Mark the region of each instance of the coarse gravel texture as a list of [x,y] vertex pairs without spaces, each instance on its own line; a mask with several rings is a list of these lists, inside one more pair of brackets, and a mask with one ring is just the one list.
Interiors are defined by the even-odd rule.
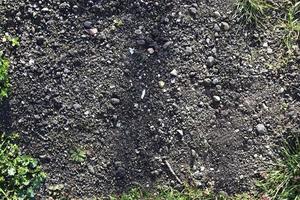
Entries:
[[[181,182],[188,182],[202,188],[213,186],[216,190],[237,193],[251,190],[254,186],[253,181],[270,166],[270,162],[279,156],[276,146],[285,134],[299,131],[300,93],[299,52],[294,59],[283,66],[276,66],[281,64],[284,49],[280,47],[280,39],[269,31],[249,30],[233,18],[234,1],[226,0],[90,0],[39,0],[0,0],[0,36],[7,32],[22,39],[20,47],[6,52],[11,61],[10,71],[12,87],[10,99],[1,106],[1,128],[20,132],[23,139],[22,144],[24,151],[39,159],[48,177],[44,187],[39,192],[39,199],[46,199],[50,194],[49,187],[58,184],[63,184],[63,193],[71,198],[90,197],[122,192],[131,187],[150,187],[156,184],[177,185]],[[80,165],[70,159],[70,151],[80,146],[86,150],[87,159]]]

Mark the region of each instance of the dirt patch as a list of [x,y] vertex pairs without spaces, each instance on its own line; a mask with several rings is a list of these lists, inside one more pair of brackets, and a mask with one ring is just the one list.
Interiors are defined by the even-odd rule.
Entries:
[[[121,192],[134,185],[149,187],[158,182],[177,186],[178,181],[171,171],[170,166],[179,180],[192,182],[201,188],[212,185],[217,189],[233,193],[251,189],[253,179],[268,167],[268,163],[277,156],[274,148],[284,133],[295,131],[299,128],[300,95],[299,88],[299,57],[285,67],[278,69],[267,68],[276,62],[282,53],[279,39],[266,32],[248,31],[232,18],[233,1],[190,1],[186,0],[142,1],[101,0],[85,1],[32,0],[20,1],[3,0],[0,7],[1,15],[1,34],[5,32],[20,36],[22,45],[10,55],[11,61],[12,93],[2,118],[6,120],[6,127],[22,133],[24,150],[39,159],[48,175],[46,185],[40,193],[45,195],[47,186],[55,184],[64,184],[64,190],[71,198]],[[87,152],[88,158],[82,165],[70,161],[70,149],[81,145]]]

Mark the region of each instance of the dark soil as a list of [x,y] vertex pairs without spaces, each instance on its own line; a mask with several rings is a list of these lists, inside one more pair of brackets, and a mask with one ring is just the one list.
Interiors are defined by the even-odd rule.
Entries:
[[[233,18],[233,2],[229,0],[89,0],[39,0],[1,0],[0,9],[1,36],[6,32],[21,38],[21,46],[6,53],[12,62],[10,71],[12,87],[10,98],[1,108],[2,127],[21,133],[23,150],[39,159],[48,177],[45,185],[40,192],[41,199],[47,198],[49,185],[64,184],[63,192],[70,197],[80,198],[118,193],[135,186],[150,187],[155,184],[178,185],[180,180],[203,188],[211,186],[229,193],[248,191],[253,188],[253,181],[270,166],[270,162],[277,157],[276,146],[284,135],[298,130],[300,122],[300,85],[299,56],[286,64],[282,64],[284,49],[280,47],[280,39],[270,33],[246,28]],[[82,146],[87,152],[87,159],[81,165],[70,160],[70,150]]]

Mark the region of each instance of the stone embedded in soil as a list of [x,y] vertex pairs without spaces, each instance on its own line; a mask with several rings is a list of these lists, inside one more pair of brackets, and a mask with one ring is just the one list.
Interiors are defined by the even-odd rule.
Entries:
[[256,127],[256,129],[259,134],[263,134],[267,133],[267,129],[264,124],[258,124]]
[[215,58],[211,56],[210,55],[207,59],[207,63],[206,61],[208,67],[212,67],[215,63]]
[[217,85],[219,83],[219,79],[218,78],[214,78],[212,81],[212,82],[213,85]]
[[221,98],[220,97],[215,95],[214,97],[213,95],[213,97],[214,102],[218,102],[217,103],[221,101]]
[[214,17],[216,18],[220,18],[221,16],[220,12],[219,11],[215,11],[213,14]]
[[186,47],[185,52],[189,54],[193,53],[192,47]]
[[192,6],[189,10],[191,14],[195,15],[196,13],[197,15],[197,9],[193,7]]
[[274,51],[270,48],[267,48],[267,52],[268,54],[272,54],[273,52]]
[[170,47],[173,43],[172,41],[169,41],[165,43],[164,42],[163,49],[166,49]]
[[221,30],[218,24],[215,24],[214,26],[214,30],[218,32],[222,31]]
[[113,105],[117,105],[120,104],[120,99],[116,98],[111,98],[111,102]]
[[156,51],[152,48],[148,48],[147,50],[149,54],[152,54]]
[[91,165],[89,165],[87,166],[89,171],[91,174],[95,174],[95,170],[93,166]]
[[164,88],[165,84],[165,82],[163,81],[159,81],[159,86],[160,88]]
[[80,104],[77,103],[73,105],[74,109],[78,110],[79,109],[82,107]]
[[174,69],[169,73],[174,76],[178,76],[178,71],[175,69]]
[[98,29],[96,28],[90,28],[92,29],[88,29],[88,33],[93,36],[94,36],[98,33]]
[[92,22],[88,21],[85,21],[84,24],[83,24],[86,29],[91,29],[92,27]]
[[230,25],[226,22],[221,22],[221,28],[226,31],[228,31],[230,29]]

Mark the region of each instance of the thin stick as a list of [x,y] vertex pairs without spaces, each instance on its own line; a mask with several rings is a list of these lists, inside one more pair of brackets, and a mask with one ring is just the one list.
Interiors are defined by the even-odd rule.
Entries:
[[165,164],[166,164],[168,168],[171,173],[175,178],[178,182],[178,183],[182,184],[182,182],[176,174],[170,164],[167,160],[165,160]]

